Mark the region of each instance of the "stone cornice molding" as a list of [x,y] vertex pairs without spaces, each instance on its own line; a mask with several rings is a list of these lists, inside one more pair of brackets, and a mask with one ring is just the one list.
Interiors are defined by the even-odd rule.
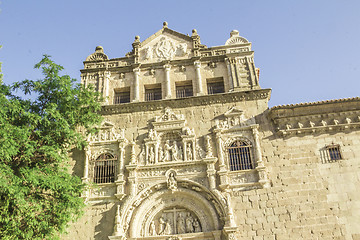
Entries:
[[281,136],[288,136],[300,134],[307,134],[331,132],[336,132],[353,129],[360,129],[360,98],[355,98],[341,99],[318,102],[296,104],[294,105],[276,106],[271,109],[268,116],[275,124],[277,132]]
[[265,99],[269,100],[271,92],[271,89],[261,89],[255,90],[248,91],[227,93],[219,94],[198,96],[186,98],[178,99],[170,99],[160,100],[145,102],[139,102],[127,103],[115,105],[106,105],[102,107],[100,114],[106,115],[137,112],[161,110],[167,107],[169,107],[173,109],[190,107],[191,106],[201,106],[213,104],[219,104],[235,102],[247,101]]

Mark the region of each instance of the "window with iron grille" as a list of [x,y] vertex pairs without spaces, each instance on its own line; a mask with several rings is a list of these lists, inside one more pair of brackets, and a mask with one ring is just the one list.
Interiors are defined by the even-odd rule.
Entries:
[[327,151],[329,159],[329,161],[334,161],[342,159],[342,158],[340,150],[340,146],[337,144],[331,144],[333,145],[326,146]]
[[251,152],[252,146],[243,141],[238,140],[234,142],[227,148],[229,156],[229,162],[230,170],[233,171],[243,170],[254,169],[254,165],[252,161],[252,156]]
[[191,83],[182,84],[180,83],[176,85],[176,98],[182,98],[189,97],[193,96],[193,87]]
[[161,100],[162,98],[162,93],[161,86],[157,85],[155,86],[145,86],[145,98],[144,96],[145,101]]
[[114,92],[114,104],[129,103],[130,101],[130,90],[129,88],[125,88],[127,89],[117,90]]
[[225,92],[224,83],[223,79],[222,78],[218,78],[216,79],[208,79],[207,82],[207,88],[208,94],[214,94],[223,93]]
[[101,155],[97,158],[97,159],[95,163],[94,170],[94,182],[99,184],[102,183],[111,183],[115,181],[116,172],[117,160],[113,155],[106,153]]

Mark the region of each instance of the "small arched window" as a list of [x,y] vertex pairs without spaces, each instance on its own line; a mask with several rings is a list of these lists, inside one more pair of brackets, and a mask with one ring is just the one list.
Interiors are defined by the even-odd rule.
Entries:
[[231,172],[232,171],[245,170],[254,168],[254,165],[252,159],[251,148],[252,146],[243,141],[237,140],[231,144],[228,148],[229,164]]
[[114,156],[108,153],[103,153],[105,154],[100,155],[96,160],[94,168],[94,182],[97,183],[110,183],[115,181],[117,160]]

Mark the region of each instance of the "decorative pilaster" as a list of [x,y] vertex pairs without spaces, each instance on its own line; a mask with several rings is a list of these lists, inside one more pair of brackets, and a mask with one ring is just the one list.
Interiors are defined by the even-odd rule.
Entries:
[[255,146],[256,162],[256,170],[258,171],[259,179],[259,183],[265,188],[271,187],[270,186],[270,182],[269,182],[267,174],[266,169],[262,160],[261,148],[260,144],[258,127],[260,126],[257,124],[251,126],[254,139]]
[[117,188],[115,196],[120,200],[121,200],[126,196],[124,187],[126,182],[124,176],[124,168],[125,150],[125,142],[123,139],[119,139],[119,163],[118,167],[119,171],[118,170],[117,180],[115,181]]
[[109,103],[109,83],[111,74],[110,71],[105,71],[104,74],[104,95],[105,103]]
[[197,86],[197,94],[196,94],[197,96],[204,95],[202,83],[201,73],[200,69],[201,67],[201,63],[200,61],[196,61],[194,62],[195,70],[195,78]]
[[228,72],[228,79],[229,87],[229,91],[233,91],[234,89],[233,76],[231,63],[229,58],[226,58],[225,60]]
[[138,102],[140,100],[139,95],[139,88],[140,82],[139,84],[140,74],[140,68],[138,67],[133,69],[134,74],[133,91],[133,98],[132,102]]
[[130,196],[134,196],[136,193],[136,184],[137,174],[136,176],[137,161],[135,153],[135,142],[133,141],[130,143],[131,147],[130,159],[130,163],[127,167],[128,172],[129,170],[129,175],[128,179],[130,191]]
[[246,57],[246,63],[249,70],[250,78],[251,82],[250,80],[251,88],[253,89],[257,87],[258,85],[258,78],[256,72],[255,66],[254,63],[252,55],[251,57]]
[[162,67],[164,68],[165,78],[165,84],[166,88],[165,86],[166,91],[165,95],[165,99],[168,99],[172,97],[171,90],[170,73],[170,64],[166,64]]

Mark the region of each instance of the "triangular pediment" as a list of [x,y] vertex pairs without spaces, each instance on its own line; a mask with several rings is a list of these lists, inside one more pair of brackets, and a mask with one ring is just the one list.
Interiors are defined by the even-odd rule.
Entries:
[[144,63],[151,62],[156,62],[166,60],[180,59],[192,57],[192,39],[188,36],[177,32],[165,27],[160,30],[142,42],[139,50],[140,56],[140,62]]
[[113,128],[114,126],[114,124],[108,121],[105,121],[101,124],[100,129],[102,129]]
[[224,114],[225,117],[228,117],[239,116],[243,115],[244,111],[240,109],[233,107],[225,113]]

